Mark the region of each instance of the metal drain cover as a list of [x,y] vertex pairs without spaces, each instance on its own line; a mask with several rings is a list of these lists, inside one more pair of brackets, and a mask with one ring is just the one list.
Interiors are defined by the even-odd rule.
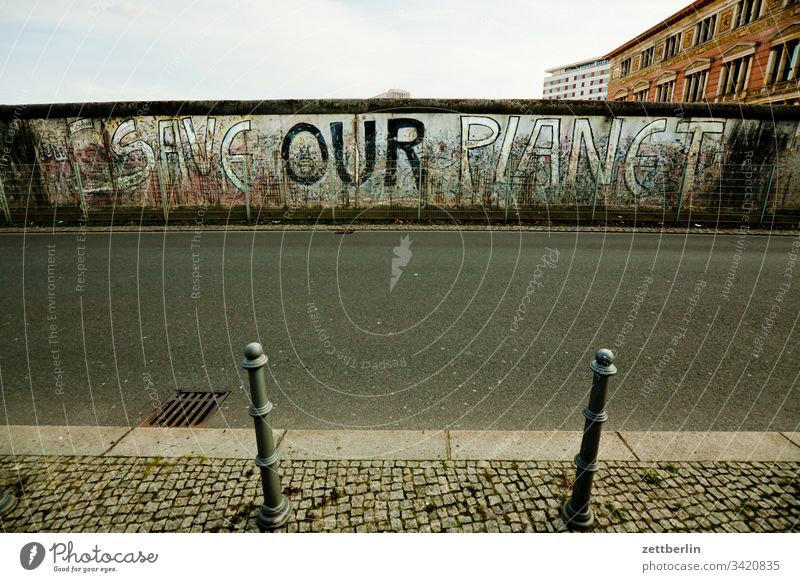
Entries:
[[201,392],[179,391],[174,393],[169,397],[144,421],[143,426],[172,428],[201,426],[205,421],[209,419],[231,392]]

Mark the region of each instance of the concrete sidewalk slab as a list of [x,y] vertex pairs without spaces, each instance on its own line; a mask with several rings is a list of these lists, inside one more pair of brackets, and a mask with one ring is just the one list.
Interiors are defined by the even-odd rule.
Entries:
[[[250,429],[215,429],[171,428],[167,429],[157,428],[136,428],[127,435],[108,452],[108,456],[151,457],[155,456],[166,457],[199,456],[210,458],[233,458],[244,459],[256,457],[256,447],[254,431]],[[280,439],[285,431],[274,431],[276,442]]]
[[[451,458],[455,460],[512,460],[571,461],[579,451],[583,432],[573,431],[545,431],[541,432],[521,431],[450,431]],[[635,456],[615,432],[610,432],[602,434],[599,455],[600,460],[635,460]]]
[[389,431],[332,431],[288,430],[278,448],[281,459],[294,460],[344,459],[351,460],[383,459],[402,460],[440,460],[447,459],[446,434],[442,431],[409,430]]
[[800,447],[800,432],[783,432],[779,434],[781,434],[792,442],[799,447]]
[[[582,433],[577,431],[453,431],[417,430],[384,431],[376,430],[275,430],[274,434],[280,457],[289,460],[426,460],[571,461],[580,449]],[[17,426],[0,426],[0,455],[102,456],[143,457],[191,457],[251,459],[256,455],[255,433],[252,429],[91,427],[87,426]],[[601,437],[599,457],[601,461],[726,461],[779,462],[800,461],[800,432],[659,432],[607,431]]]
[[10,425],[0,427],[0,455],[58,455],[77,456],[81,455],[96,456],[102,455],[129,431],[128,427],[64,426],[44,426]]
[[777,462],[800,461],[800,448],[779,433],[749,432],[630,432],[622,431],[621,436],[641,461],[732,461]]

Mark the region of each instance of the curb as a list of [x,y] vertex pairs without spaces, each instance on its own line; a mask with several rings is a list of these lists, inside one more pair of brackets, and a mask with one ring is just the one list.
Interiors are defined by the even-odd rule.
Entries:
[[[287,460],[440,460],[529,461],[570,461],[579,450],[582,434],[578,431],[483,431],[417,430],[380,431],[366,430],[276,430],[274,435],[280,457]],[[163,457],[168,458],[191,456],[226,459],[249,459],[255,456],[255,437],[252,429],[180,428],[176,429],[78,426],[45,426],[11,425],[0,427],[0,455],[25,456]],[[609,431],[602,435],[599,458],[606,461],[800,462],[800,432],[655,432]]]

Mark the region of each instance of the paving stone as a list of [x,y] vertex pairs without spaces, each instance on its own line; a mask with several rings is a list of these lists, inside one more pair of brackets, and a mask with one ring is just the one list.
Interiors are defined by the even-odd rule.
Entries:
[[[569,461],[479,461],[415,460],[399,461],[345,460],[331,461],[297,460],[281,462],[279,471],[295,511],[281,531],[450,531],[473,532],[560,531],[565,528],[558,516],[561,503],[569,491],[565,481],[575,474]],[[105,457],[48,457],[44,456],[0,456],[0,486],[24,491],[19,508],[0,518],[0,528],[6,532],[207,531],[257,531],[255,516],[261,503],[260,483],[249,459],[177,459]],[[796,532],[800,521],[800,501],[795,483],[800,466],[797,462],[762,463],[701,461],[664,463],[623,461],[606,461],[595,481],[593,504],[599,519],[595,531],[646,532],[676,531]],[[665,478],[659,486],[644,483],[642,475],[651,470]]]

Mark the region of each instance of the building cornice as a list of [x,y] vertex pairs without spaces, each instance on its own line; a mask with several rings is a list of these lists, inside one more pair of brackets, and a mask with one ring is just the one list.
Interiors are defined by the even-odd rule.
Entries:
[[680,21],[690,14],[694,13],[717,0],[697,0],[689,5],[630,40],[608,53],[604,58],[609,60],[618,55],[625,52],[630,48],[642,44],[642,41],[668,28],[672,25]]

